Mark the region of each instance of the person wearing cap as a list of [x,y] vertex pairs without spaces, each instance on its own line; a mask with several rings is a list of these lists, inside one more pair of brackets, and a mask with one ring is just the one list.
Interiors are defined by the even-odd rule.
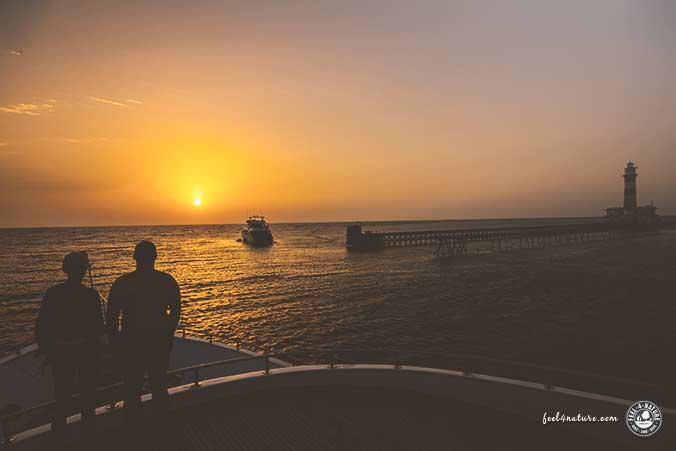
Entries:
[[168,408],[167,373],[171,348],[174,334],[179,322],[181,309],[179,285],[170,274],[154,269],[157,253],[155,245],[149,241],[141,241],[135,247],[133,255],[137,269],[118,278],[111,287],[106,318],[106,323],[110,343],[116,349],[124,380],[124,401],[125,415],[131,424],[140,414],[142,388],[146,371],[148,375],[152,396],[153,412],[158,419],[165,414]]
[[52,424],[52,431],[58,436],[62,436],[66,426],[66,417],[74,411],[73,398],[74,394],[80,392],[78,409],[82,414],[82,422],[85,432],[93,432],[94,426],[97,379],[98,379],[99,349],[100,338],[105,334],[105,330],[99,294],[96,290],[83,285],[83,279],[89,267],[89,260],[86,252],[71,252],[64,257],[62,268],[68,279],[51,287],[45,292],[36,321],[35,336],[40,352],[45,354],[52,370],[56,406]]

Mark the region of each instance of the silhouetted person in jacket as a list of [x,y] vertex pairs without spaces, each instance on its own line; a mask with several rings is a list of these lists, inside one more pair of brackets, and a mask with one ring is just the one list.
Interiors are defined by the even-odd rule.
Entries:
[[44,295],[37,319],[35,335],[40,351],[45,354],[52,368],[56,406],[52,423],[52,430],[58,438],[63,438],[67,417],[74,409],[73,397],[76,392],[80,394],[79,410],[82,414],[82,425],[85,433],[93,434],[99,363],[99,339],[104,335],[105,331],[99,294],[95,289],[84,286],[82,282],[89,265],[88,255],[84,252],[71,252],[64,257],[62,269],[67,275],[67,280],[48,289]]
[[[155,245],[148,241],[141,241],[135,246],[134,255],[136,270],[118,278],[111,287],[108,303],[106,321],[110,342],[117,349],[119,362],[122,367],[125,388],[124,405],[127,418],[130,422],[137,418],[140,412],[142,388],[146,370],[148,374],[152,396],[153,413],[157,416],[165,413],[168,407],[167,372],[173,336],[180,318],[180,293],[178,284],[171,275],[154,269],[157,253]],[[122,316],[121,329],[119,324],[120,314]]]

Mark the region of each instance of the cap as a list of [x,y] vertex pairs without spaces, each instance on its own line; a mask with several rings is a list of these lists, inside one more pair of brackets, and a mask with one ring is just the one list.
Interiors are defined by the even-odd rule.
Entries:
[[70,266],[87,266],[89,263],[89,261],[87,253],[83,251],[71,252],[65,255],[63,262],[63,267]]

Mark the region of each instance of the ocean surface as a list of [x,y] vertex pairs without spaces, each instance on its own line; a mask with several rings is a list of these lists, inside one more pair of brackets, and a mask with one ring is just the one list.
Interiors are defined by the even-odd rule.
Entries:
[[[463,350],[490,355],[499,352],[467,333],[461,336],[457,330],[467,330],[482,334],[481,319],[471,312],[484,286],[489,287],[494,281],[480,279],[462,283],[462,277],[472,276],[482,271],[466,271],[455,279],[433,256],[433,248],[428,246],[386,250],[372,253],[349,253],[344,246],[346,223],[273,224],[274,246],[254,249],[237,241],[242,225],[150,226],[15,229],[0,229],[0,354],[33,342],[33,326],[42,295],[49,286],[64,278],[60,268],[63,255],[72,250],[86,250],[90,256],[94,286],[106,297],[114,278],[134,269],[132,254],[134,243],[145,238],[158,245],[157,268],[170,273],[179,281],[183,299],[182,325],[195,331],[212,334],[218,340],[229,343],[240,340],[244,346],[272,348],[277,351],[296,351],[310,355],[334,348],[404,350],[430,349],[444,353],[452,343],[463,343]],[[520,219],[516,220],[481,220],[363,223],[366,230],[391,231],[543,225],[573,221],[569,219]],[[464,297],[461,292],[471,284],[473,298]],[[526,304],[514,308],[527,310],[532,307]],[[453,289],[448,280],[454,280],[459,289]],[[482,264],[479,260],[474,264],[479,270]],[[434,315],[437,307],[444,315]],[[487,305],[487,312],[498,311]]]

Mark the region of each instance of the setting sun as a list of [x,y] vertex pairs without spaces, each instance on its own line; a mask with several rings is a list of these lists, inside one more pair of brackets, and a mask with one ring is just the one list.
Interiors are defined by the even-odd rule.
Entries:
[[199,207],[201,204],[201,198],[197,197],[193,199],[193,204],[195,207]]

